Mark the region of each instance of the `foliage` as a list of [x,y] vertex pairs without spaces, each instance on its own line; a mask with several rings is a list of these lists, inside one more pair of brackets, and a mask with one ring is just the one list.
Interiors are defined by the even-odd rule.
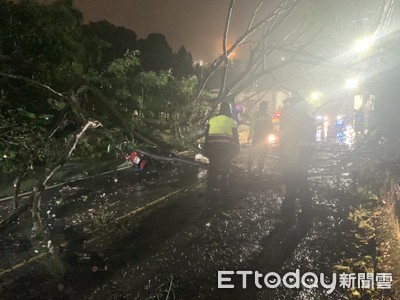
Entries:
[[[3,121],[0,128],[1,173],[11,173],[50,162],[57,153],[53,150],[61,147],[68,139],[68,135],[75,130],[89,117],[100,120],[105,126],[105,139],[83,139],[84,146],[80,151],[81,155],[100,156],[94,152],[104,149],[107,144],[118,144],[125,141],[126,131],[117,128],[133,128],[152,118],[156,118],[155,126],[164,126],[157,120],[160,115],[176,121],[183,115],[189,120],[193,107],[191,101],[196,83],[195,78],[182,78],[191,71],[191,56],[183,46],[176,55],[172,53],[164,36],[152,33],[146,40],[137,41],[133,31],[104,22],[82,25],[82,16],[72,5],[72,1],[58,1],[48,5],[41,5],[33,1],[14,2],[0,2],[0,64],[4,73],[17,77],[0,76],[1,105],[0,114]],[[166,69],[175,67],[181,79],[175,78],[171,72]],[[99,89],[99,93],[95,93],[86,82]],[[134,49],[141,48],[142,54]],[[183,65],[179,67],[181,60]]]
[[178,78],[181,78],[193,75],[194,71],[193,66],[193,62],[191,54],[186,49],[183,45],[178,51],[177,53],[173,55],[173,66],[172,71],[174,76]]
[[[72,156],[77,154],[86,157],[101,158],[103,153],[114,154],[114,167],[127,149],[135,147],[131,142],[137,143],[141,140],[155,144],[140,133],[140,129],[153,120],[153,131],[157,131],[169,121],[174,120],[172,127],[176,131],[166,130],[167,136],[172,134],[174,138],[167,141],[182,145],[174,137],[181,132],[179,117],[190,106],[196,81],[184,77],[191,56],[183,48],[172,62],[173,55],[164,36],[155,34],[137,44],[142,52],[135,51],[132,44],[120,45],[119,50],[125,52],[112,55],[107,50],[111,45],[83,27],[81,14],[72,6],[72,0],[58,1],[48,5],[43,5],[27,0],[16,3],[4,1],[0,3],[0,102],[0,173],[20,178],[26,175],[28,169],[36,169],[36,182],[29,202],[32,206],[33,234],[41,234],[43,227],[40,215],[41,191]],[[180,70],[181,79],[176,79],[168,69],[174,63],[179,65],[180,58],[187,63]],[[85,135],[89,128],[104,127],[102,134]],[[134,42],[136,37],[128,30],[117,29],[122,32]],[[14,207],[18,207],[18,197],[14,197]],[[82,146],[75,151],[79,140]],[[165,148],[164,137],[159,137]],[[108,218],[99,218],[101,224]],[[18,183],[14,194],[18,195]]]
[[93,217],[93,221],[95,225],[100,227],[108,225],[110,223],[114,216],[114,212],[104,212],[104,211],[98,214]]
[[[72,8],[72,1],[59,1],[47,6],[39,5],[33,1],[23,1],[17,4],[2,1],[0,5],[1,61],[2,70],[9,73],[21,75],[47,84],[56,89],[67,89],[76,80],[76,76],[82,73],[85,63],[85,49],[82,42],[80,25],[82,21],[81,13]],[[31,105],[40,104],[40,99],[34,99],[43,92],[31,94]],[[41,108],[47,107],[43,105]]]
[[158,72],[163,71],[172,70],[173,75],[178,78],[181,78],[193,75],[193,63],[191,54],[182,46],[177,53],[173,53],[164,35],[157,33],[150,34],[147,38],[138,40],[135,32],[126,28],[113,25],[106,21],[91,22],[83,27],[84,38],[96,42],[101,42],[101,58],[95,66],[100,71],[105,68],[116,59],[122,58],[126,52],[135,52],[141,61],[141,70]]
[[[376,246],[378,238],[377,235],[377,219],[383,217],[385,209],[382,205],[380,195],[384,176],[379,177],[376,168],[370,167],[367,172],[361,170],[353,173],[353,179],[356,183],[355,189],[351,199],[351,204],[347,219],[340,225],[345,227],[342,233],[350,242],[346,243],[346,247],[339,262],[333,267],[337,272],[354,273],[374,273],[378,272],[377,265],[382,262],[382,258]],[[348,291],[351,298],[374,299],[379,295],[379,290],[373,289],[357,289],[353,288]]]
[[[108,98],[107,101],[119,109],[120,113],[125,113],[127,120],[131,114],[136,110],[140,110],[141,106],[140,99],[138,95],[138,91],[133,88],[133,79],[138,71],[138,67],[140,66],[140,62],[135,51],[127,51],[122,58],[115,59],[103,72],[99,74],[98,79],[94,81],[96,85],[100,86],[101,92]],[[102,104],[96,106],[98,111],[105,115],[109,114],[109,108]]]
[[83,26],[83,33],[86,40],[97,42],[101,40],[101,47],[97,48],[101,54],[101,58],[97,61],[96,66],[98,70],[102,70],[115,60],[124,56],[127,51],[133,51],[136,49],[137,37],[135,32],[123,27],[118,27],[104,20],[97,22],[89,22],[89,24]]
[[[43,163],[60,145],[50,137],[51,131],[55,128],[60,116],[67,116],[67,105],[70,109],[74,104],[68,105],[66,97],[61,97],[48,89],[33,82],[40,82],[57,90],[66,90],[72,87],[77,78],[85,68],[84,54],[85,49],[80,41],[80,30],[81,14],[72,8],[72,1],[60,1],[48,6],[39,5],[32,1],[24,1],[20,3],[0,2],[0,64],[4,72],[21,77],[13,78],[1,77],[0,81],[1,99],[0,116],[3,121],[0,128],[0,150],[2,158],[1,171],[7,173],[16,171],[23,172],[29,166]],[[76,120],[64,118],[65,126],[73,124]],[[26,84],[22,78],[32,79],[32,84]]]
[[1,100],[1,108],[0,113],[3,121],[0,125],[0,133],[1,131],[0,142],[1,155],[0,158],[0,170],[2,173],[21,172],[28,169],[28,167],[32,168],[34,162],[43,161],[45,149],[40,149],[38,152],[34,151],[41,146],[41,142],[45,137],[46,128],[44,127],[50,118],[45,115],[38,116],[35,114],[22,109],[14,109],[3,100]]
[[150,33],[146,39],[142,39],[138,41],[137,45],[137,49],[141,52],[141,58],[143,69],[146,71],[155,71],[168,70],[172,65],[172,50],[167,41],[164,35],[157,33]]

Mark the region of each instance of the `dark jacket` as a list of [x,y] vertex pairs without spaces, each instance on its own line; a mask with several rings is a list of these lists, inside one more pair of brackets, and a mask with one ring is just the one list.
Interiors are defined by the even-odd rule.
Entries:
[[289,107],[291,108],[285,109],[280,120],[280,153],[284,163],[292,165],[308,165],[310,161],[312,152],[312,145],[315,140],[315,135],[316,129],[312,118],[306,111]]
[[268,137],[270,133],[271,135],[273,124],[272,126],[272,121],[270,116],[266,114],[260,114],[255,121],[253,137],[252,138],[252,144],[258,144],[266,142],[266,141]]

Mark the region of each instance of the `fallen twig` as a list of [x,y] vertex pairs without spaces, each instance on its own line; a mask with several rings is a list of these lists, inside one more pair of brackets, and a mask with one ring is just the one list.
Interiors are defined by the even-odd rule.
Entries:
[[167,293],[166,300],[168,300],[170,293],[172,289],[173,279],[174,281],[174,276],[172,275],[169,277],[171,278],[169,286]]

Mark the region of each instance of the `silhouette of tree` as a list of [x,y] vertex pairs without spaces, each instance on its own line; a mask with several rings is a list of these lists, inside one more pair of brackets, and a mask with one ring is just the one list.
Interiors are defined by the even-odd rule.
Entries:
[[193,75],[194,72],[193,67],[193,61],[191,53],[187,51],[185,47],[181,46],[177,53],[172,56],[174,56],[173,69],[173,75],[177,77],[178,78],[180,78],[188,76]]
[[91,22],[83,27],[85,36],[89,40],[93,40],[97,39],[103,42],[103,43],[100,67],[102,67],[108,64],[112,61],[117,58],[121,58],[128,51],[132,51],[136,49],[137,37],[135,32],[124,27],[116,26],[104,20],[99,22]]
[[141,61],[142,68],[146,71],[155,71],[168,70],[172,68],[173,64],[173,59],[172,50],[167,41],[164,35],[157,33],[152,33],[145,39],[138,40],[137,48],[141,53],[139,57]]

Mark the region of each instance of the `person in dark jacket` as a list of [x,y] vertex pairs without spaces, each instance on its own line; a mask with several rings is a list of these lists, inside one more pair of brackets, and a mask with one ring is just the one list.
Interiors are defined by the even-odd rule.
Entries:
[[288,99],[285,103],[285,107],[280,120],[280,159],[282,170],[283,179],[286,187],[286,191],[281,210],[283,218],[290,222],[295,221],[295,202],[298,197],[301,205],[302,213],[308,214],[312,209],[311,195],[308,182],[308,170],[310,166],[312,153],[312,146],[315,141],[315,126],[312,118],[307,112],[307,104],[306,100],[299,96]]
[[209,160],[209,164],[207,184],[207,190],[209,198],[213,198],[214,191],[217,186],[217,178],[220,173],[222,180],[222,191],[225,195],[228,191],[228,187],[229,173],[232,159],[240,153],[240,147],[236,121],[235,122],[232,118],[230,103],[222,102],[218,115],[210,119],[206,129],[206,132],[204,148],[204,154]]
[[250,133],[249,137],[252,137],[252,142],[248,157],[247,166],[247,170],[251,172],[254,159],[258,158],[257,168],[259,172],[262,172],[264,166],[269,144],[268,143],[268,138],[271,133],[273,128],[272,121],[271,117],[267,114],[268,102],[260,102],[259,108],[254,124],[250,129]]

